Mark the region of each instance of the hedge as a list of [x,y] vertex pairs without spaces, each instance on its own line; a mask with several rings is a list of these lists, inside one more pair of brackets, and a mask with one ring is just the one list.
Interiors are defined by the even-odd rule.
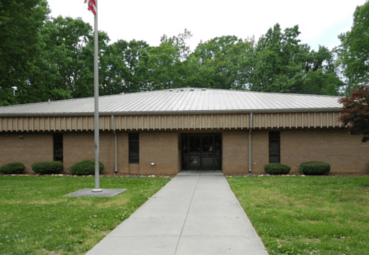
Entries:
[[19,162],[13,162],[15,163],[11,163],[1,166],[0,168],[0,172],[6,174],[21,174],[23,173],[25,169],[25,165],[23,163]]
[[32,166],[32,170],[37,173],[40,174],[57,174],[63,171],[63,166],[62,162],[56,161],[47,161],[43,162],[38,162],[33,164]]
[[[71,166],[70,171],[72,174],[79,175],[94,175],[95,173],[95,160],[93,159],[85,159]],[[104,166],[102,162],[100,160],[99,163],[99,172],[100,174],[103,170]]]
[[324,175],[329,173],[330,171],[331,166],[327,163],[322,162],[318,161],[311,161],[307,162],[304,162],[300,164],[299,169],[298,169],[300,174],[309,175]]
[[280,163],[272,163],[264,165],[264,169],[266,173],[271,174],[289,174],[291,167],[288,166]]

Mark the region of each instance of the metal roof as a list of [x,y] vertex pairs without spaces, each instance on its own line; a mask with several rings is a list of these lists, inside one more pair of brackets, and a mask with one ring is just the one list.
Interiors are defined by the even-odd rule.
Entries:
[[[99,96],[99,111],[100,115],[112,115],[116,114],[123,115],[172,114],[192,114],[209,113],[213,114],[230,113],[271,112],[302,112],[325,111],[340,111],[342,105],[337,101],[342,97],[334,96],[311,95],[303,94],[273,93],[248,91],[218,89],[198,88],[177,88],[163,90],[104,96]],[[65,100],[0,107],[0,117],[21,116],[91,116],[94,112],[94,97],[89,98],[69,99]]]

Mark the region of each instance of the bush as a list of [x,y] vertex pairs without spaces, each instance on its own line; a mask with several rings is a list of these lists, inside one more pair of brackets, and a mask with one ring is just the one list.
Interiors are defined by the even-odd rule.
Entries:
[[304,162],[300,164],[299,169],[298,169],[300,174],[309,175],[321,175],[328,174],[330,171],[330,165],[327,163],[322,162],[318,161],[310,161],[308,162]]
[[264,165],[265,172],[269,174],[288,174],[290,172],[291,168],[291,167],[288,166],[280,163],[272,163]]
[[62,162],[56,161],[48,161],[44,162],[38,162],[33,164],[32,166],[32,170],[37,173],[42,174],[57,174],[63,171],[63,166]]
[[[79,175],[94,175],[95,173],[95,160],[93,159],[85,159],[80,162],[76,163],[77,164],[72,165],[70,170],[72,174]],[[103,170],[104,166],[102,162],[100,160],[99,163],[99,172],[101,173]]]
[[25,166],[23,163],[18,162],[14,162],[14,163],[7,164],[0,167],[0,172],[6,174],[22,174],[24,172]]

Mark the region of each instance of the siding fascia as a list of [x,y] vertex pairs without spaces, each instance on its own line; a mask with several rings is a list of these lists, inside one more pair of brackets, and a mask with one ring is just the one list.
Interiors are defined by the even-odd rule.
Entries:
[[[100,116],[99,127],[101,131],[113,131],[113,126],[116,131],[166,130],[184,130],[191,129],[202,130],[221,129],[225,130],[234,129],[250,129],[250,113],[236,114],[228,114],[218,113],[218,114],[150,115],[122,115]],[[257,113],[253,113],[253,129],[277,128],[275,129],[298,128],[343,128],[344,124],[337,119],[343,114],[340,112],[319,112],[299,112]],[[94,117],[90,116],[59,116],[57,117],[12,117],[0,118],[0,132],[37,132],[58,131],[62,132],[73,131],[94,131]]]

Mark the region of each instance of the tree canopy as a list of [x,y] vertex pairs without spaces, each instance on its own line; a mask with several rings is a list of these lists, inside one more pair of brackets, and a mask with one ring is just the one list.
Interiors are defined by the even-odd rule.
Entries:
[[0,3],[0,105],[7,105],[11,104],[22,103],[22,100],[17,100],[16,96],[19,90],[24,88],[28,85],[27,80],[29,73],[34,70],[32,63],[37,59],[41,51],[42,41],[40,31],[49,12],[47,8],[47,2],[44,0],[2,0]]
[[365,4],[356,8],[353,25],[350,32],[349,31],[338,36],[341,41],[341,45],[336,50],[339,55],[339,64],[344,65],[344,74],[349,80],[349,87],[346,93],[348,93],[359,86],[369,82],[369,2],[366,2]]
[[[298,26],[282,29],[280,25],[276,24],[266,31],[265,35],[257,40],[253,37],[244,39],[231,35],[216,37],[204,42],[200,42],[192,52],[187,43],[192,36],[191,32],[187,30],[175,36],[162,35],[159,46],[151,46],[143,41],[131,41],[119,40],[111,43],[107,33],[99,31],[99,93],[105,95],[171,88],[186,87],[199,87],[284,93],[297,93],[327,95],[347,95],[352,89],[368,79],[369,47],[369,6],[367,2],[355,10],[354,17],[354,25],[348,33],[340,35],[341,45],[332,51],[322,45],[317,51],[311,49],[309,45],[301,43],[299,37],[301,33]],[[49,12],[46,0],[0,0],[0,68],[0,106],[5,105],[93,96],[93,31],[91,26],[78,18],[62,17],[53,18],[46,16]],[[338,69],[344,70],[346,81]]]

